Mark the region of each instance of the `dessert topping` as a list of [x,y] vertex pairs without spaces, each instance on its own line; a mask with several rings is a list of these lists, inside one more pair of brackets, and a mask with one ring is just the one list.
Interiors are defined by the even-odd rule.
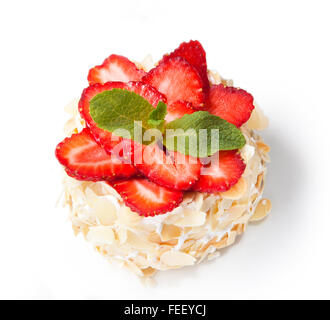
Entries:
[[60,163],[65,166],[69,175],[81,180],[99,181],[100,180],[112,180],[120,178],[128,178],[134,176],[137,172],[133,165],[123,163],[115,157],[112,157],[106,153],[104,149],[97,144],[90,133],[88,128],[84,128],[82,132],[75,134],[59,143],[56,149],[56,156]]
[[239,127],[249,119],[252,112],[254,108],[253,103],[253,96],[244,90],[232,87],[226,87],[222,84],[218,85],[214,85],[210,88],[206,102],[206,110],[215,115]]
[[98,83],[103,84],[110,81],[120,81],[124,82],[135,81],[139,81],[145,75],[145,71],[137,68],[135,64],[125,57],[119,55],[111,54],[108,58],[104,60],[103,64],[90,69],[88,76],[88,80],[89,84],[93,84]]
[[110,184],[121,196],[126,205],[139,214],[145,216],[152,216],[165,213],[171,211],[181,203],[183,199],[183,192],[169,189],[158,185],[146,179],[139,178],[135,179],[120,181]]

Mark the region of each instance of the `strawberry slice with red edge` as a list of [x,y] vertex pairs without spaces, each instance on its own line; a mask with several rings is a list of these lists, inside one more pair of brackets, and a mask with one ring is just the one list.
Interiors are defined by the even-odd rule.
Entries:
[[116,137],[110,132],[102,129],[98,127],[90,115],[89,104],[92,98],[98,94],[102,92],[107,90],[111,90],[115,88],[125,89],[136,93],[140,95],[144,98],[149,101],[150,104],[156,107],[159,101],[162,101],[166,103],[166,98],[163,94],[159,93],[156,89],[149,85],[141,82],[131,82],[127,83],[119,82],[108,82],[104,84],[94,84],[85,89],[82,94],[79,104],[78,108],[80,113],[82,117],[86,122],[86,124],[89,128],[95,139],[108,153],[111,153],[111,150],[118,144],[122,142],[122,138]]
[[251,113],[254,109],[253,100],[253,96],[244,90],[232,87],[226,87],[222,84],[214,85],[210,88],[206,102],[206,110],[215,115],[239,127],[247,121],[250,117]]
[[[135,143],[134,154],[134,166],[145,176],[150,180],[162,186],[177,190],[188,190],[198,179],[200,175],[201,165],[200,161],[196,158],[176,152],[167,150],[164,152],[163,147],[156,143],[149,145],[142,145]],[[139,157],[135,156],[137,152],[139,152]]]
[[200,177],[196,184],[193,185],[193,190],[201,192],[213,193],[218,192],[223,192],[229,190],[232,186],[236,184],[242,175],[244,171],[246,166],[242,159],[237,150],[232,150],[228,151],[220,151],[209,158],[210,162],[202,167]]
[[166,95],[169,104],[178,100],[184,100],[193,104],[196,109],[200,109],[204,107],[204,100],[203,83],[196,69],[191,65],[182,57],[174,57],[162,62],[155,68],[149,71],[141,80],[153,86],[162,93]]
[[125,57],[119,55],[111,54],[108,58],[104,60],[104,63],[89,70],[88,79],[89,84],[93,84],[98,83],[103,84],[110,81],[118,81],[122,82],[137,81],[141,80],[146,73],[144,70],[138,69],[135,64]]
[[128,178],[136,175],[137,172],[133,165],[123,163],[117,158],[106,153],[104,149],[97,144],[90,132],[88,128],[84,128],[81,133],[74,134],[70,137],[66,138],[56,146],[56,156],[60,163],[65,167],[68,174],[72,177],[82,180],[96,181],[103,180],[112,180],[120,178]]
[[203,83],[203,87],[206,92],[209,87],[209,82],[207,74],[207,68],[206,53],[199,41],[195,40],[190,41],[181,43],[179,47],[169,54],[165,55],[161,61],[162,62],[174,57],[180,57],[184,58],[188,62],[197,70],[201,78]]
[[165,119],[166,122],[169,122],[174,120],[180,118],[186,114],[191,114],[195,112],[196,110],[197,109],[193,109],[192,104],[186,101],[182,100],[177,100],[179,101],[176,101],[167,106],[167,113]]
[[169,189],[158,185],[146,179],[140,178],[121,181],[113,183],[109,183],[121,196],[126,205],[141,216],[153,216],[166,213],[171,211],[181,203],[183,199],[183,192]]

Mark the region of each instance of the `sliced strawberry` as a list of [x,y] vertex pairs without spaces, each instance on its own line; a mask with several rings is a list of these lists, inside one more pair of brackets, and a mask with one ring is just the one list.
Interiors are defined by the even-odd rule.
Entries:
[[[200,175],[201,164],[199,159],[184,155],[178,152],[168,151],[164,152],[162,148],[157,144],[152,144],[147,146],[143,145],[139,145],[141,149],[139,151],[135,145],[134,154],[135,156],[134,161],[134,166],[150,180],[162,186],[177,190],[188,190],[198,179]],[[136,152],[140,152],[143,157],[136,157]]]
[[154,87],[148,84],[138,81],[133,81],[126,84],[126,89],[130,91],[132,91],[138,94],[147,100],[152,106],[156,107],[159,101],[163,101],[165,104],[167,101],[167,99],[165,95],[161,93]]
[[96,143],[88,128],[84,128],[82,132],[75,134],[59,143],[56,149],[56,156],[60,163],[66,168],[67,172],[70,176],[78,178],[80,180],[88,180],[92,181],[105,180],[113,180],[119,178],[126,178],[134,176],[137,172],[133,165],[123,163],[115,157],[110,155],[101,147]]
[[90,129],[96,141],[110,154],[114,146],[123,140],[118,137],[114,137],[111,133],[98,127],[92,118],[90,114],[89,105],[90,100],[96,95],[104,91],[109,90],[116,88],[126,89],[127,90],[132,91],[140,95],[150,102],[155,108],[160,100],[161,101],[166,102],[166,98],[163,94],[159,93],[156,89],[149,85],[141,82],[131,82],[127,83],[119,82],[108,82],[104,84],[95,84],[90,86],[83,91],[81,98],[79,102],[79,111],[82,117],[86,122],[87,125]]
[[84,90],[80,99],[78,107],[80,113],[82,117],[86,122],[87,128],[88,126],[96,141],[107,151],[110,152],[111,149],[120,142],[120,139],[116,140],[113,137],[111,133],[107,131],[97,127],[90,114],[89,109],[89,103],[92,98],[96,95],[106,90],[110,90],[114,88],[125,88],[125,84],[121,82],[109,82],[103,85],[97,83],[90,86]]
[[[65,170],[68,176],[69,176],[77,180],[85,181],[86,180],[82,177],[81,177],[77,174],[73,172],[72,172],[67,168],[65,168]],[[88,180],[91,181],[96,181],[94,182],[98,181],[97,179],[95,180]]]
[[192,104],[186,101],[182,100],[177,100],[179,101],[176,101],[167,106],[167,113],[165,119],[166,122],[169,122],[174,120],[180,118],[186,114],[191,114],[195,112],[196,110],[192,108]]
[[218,85],[214,85],[210,88],[206,103],[207,107],[207,111],[239,127],[249,119],[252,111],[254,109],[253,102],[253,96],[244,90],[232,87],[225,87],[221,84]]
[[139,179],[134,179],[116,182],[112,184],[109,183],[121,196],[126,205],[142,216],[152,216],[172,211],[175,208],[183,201],[183,192],[168,189],[168,188],[160,186],[146,179]]
[[173,57],[175,58],[170,58],[160,64],[155,68],[149,71],[149,73],[141,80],[153,86],[166,96],[169,104],[178,100],[184,100],[192,103],[195,108],[202,108],[204,105],[203,83],[196,69],[192,66],[184,59],[180,57]]
[[[207,164],[202,168],[200,177],[196,184],[193,186],[193,190],[201,192],[213,193],[216,192],[223,192],[229,189],[234,185],[235,185],[243,173],[246,166],[241,157],[237,152],[237,150],[232,150],[228,151],[219,151],[219,153],[214,155],[210,158],[211,162]],[[219,156],[219,160],[217,162],[217,156]]]
[[181,43],[179,47],[171,53],[167,55],[165,55],[161,61],[162,62],[174,57],[181,57],[187,60],[192,66],[196,68],[203,82],[203,87],[205,91],[209,88],[209,82],[207,74],[207,69],[206,54],[204,49],[199,41],[195,41],[191,40],[192,41]]
[[137,68],[136,65],[125,57],[118,55],[113,54],[104,60],[103,64],[90,69],[88,76],[88,80],[89,84],[93,84],[98,83],[103,84],[110,81],[120,81],[122,82],[137,81],[141,80],[146,73],[145,71]]

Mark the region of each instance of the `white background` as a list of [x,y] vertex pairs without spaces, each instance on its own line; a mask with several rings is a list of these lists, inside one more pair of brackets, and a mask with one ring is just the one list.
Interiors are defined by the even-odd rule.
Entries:
[[[168,299],[287,298],[330,298],[329,255],[330,214],[329,169],[330,165],[329,38],[329,1],[164,1],[0,1],[0,34],[1,129],[0,256],[0,298],[32,298],[53,299],[62,298],[141,299],[164,298]],[[194,267],[163,273],[156,277],[159,286],[146,289],[135,276],[109,265],[80,237],[74,238],[65,208],[56,209],[55,204],[61,190],[60,167],[54,156],[55,145],[63,138],[62,128],[66,118],[63,108],[71,99],[80,95],[87,82],[86,78],[89,68],[100,63],[111,53],[121,54],[135,60],[141,60],[150,52],[157,61],[165,52],[173,51],[182,41],[199,39],[207,52],[209,68],[218,70],[222,76],[234,79],[234,84],[251,92],[270,119],[270,126],[263,135],[272,148],[271,155],[272,159],[265,194],[273,203],[272,213],[265,221],[250,226],[245,234],[217,260]]]

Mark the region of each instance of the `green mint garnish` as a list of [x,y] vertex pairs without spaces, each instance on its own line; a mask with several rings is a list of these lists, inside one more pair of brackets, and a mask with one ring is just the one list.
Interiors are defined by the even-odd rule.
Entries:
[[165,103],[160,101],[155,109],[146,99],[135,93],[124,89],[113,89],[98,94],[90,100],[90,113],[92,118],[99,128],[115,133],[115,135],[134,140],[147,144],[151,143],[142,139],[144,133],[150,129],[157,129],[163,137],[163,143],[170,150],[197,157],[204,157],[209,156],[220,150],[230,150],[242,148],[245,143],[245,139],[241,131],[232,124],[206,111],[198,111],[192,114],[185,115],[181,118],[165,124],[165,119],[167,107]]
[[[92,118],[99,128],[112,132],[115,132],[117,136],[121,136],[125,138],[130,138],[135,140],[139,140],[144,132],[149,129],[155,128],[155,124],[160,126],[160,123],[149,121],[150,120],[158,121],[158,113],[163,114],[156,110],[163,107],[162,105],[156,109],[145,99],[136,93],[122,89],[112,89],[98,94],[90,100],[90,113]],[[134,131],[134,127],[139,130]]]
[[230,150],[242,148],[246,142],[244,137],[240,130],[234,125],[225,120],[206,111],[198,111],[192,114],[187,114],[182,117],[171,122],[166,125],[166,138],[164,141],[165,146],[172,151],[178,151],[185,154],[197,157],[206,157],[211,155],[220,150]]
[[163,131],[164,127],[165,121],[164,119],[167,113],[167,107],[165,103],[161,101],[160,101],[155,109],[149,114],[148,123],[151,126],[160,130],[161,131]]

